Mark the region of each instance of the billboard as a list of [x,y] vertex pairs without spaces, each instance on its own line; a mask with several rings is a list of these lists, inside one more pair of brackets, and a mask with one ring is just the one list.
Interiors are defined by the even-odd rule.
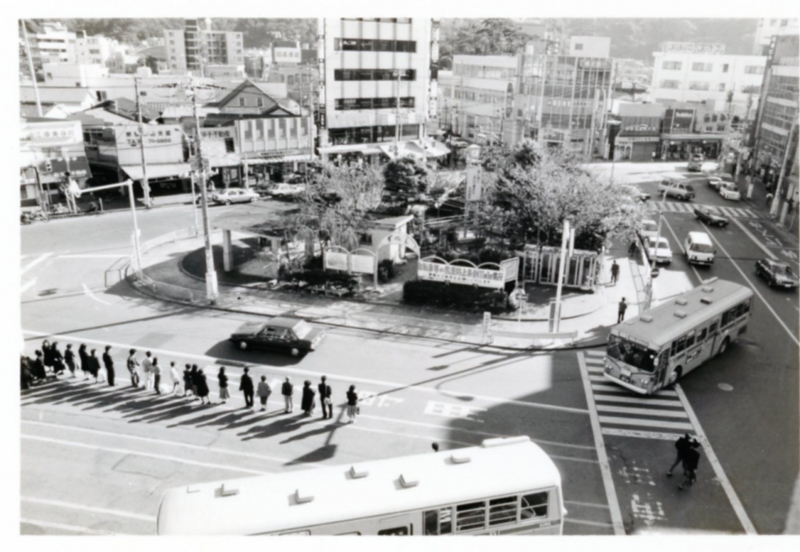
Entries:
[[494,270],[465,266],[437,263],[419,260],[417,274],[419,279],[424,280],[476,286],[497,289],[504,288],[506,273],[501,270]]

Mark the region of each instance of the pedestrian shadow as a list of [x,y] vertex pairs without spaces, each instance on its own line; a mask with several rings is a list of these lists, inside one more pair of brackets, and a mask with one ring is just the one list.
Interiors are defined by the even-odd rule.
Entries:
[[122,416],[123,419],[130,419],[131,422],[148,420],[153,418],[162,416],[166,413],[178,407],[185,406],[200,406],[200,404],[194,405],[175,397],[170,397],[162,400],[152,406],[149,406],[136,411],[128,413]]
[[283,464],[285,466],[289,466],[321,462],[332,459],[336,453],[338,445],[336,444],[325,444],[325,445]]
[[169,405],[174,407],[172,409],[148,415],[137,419],[133,419],[129,421],[130,423],[139,422],[146,422],[151,424],[168,420],[188,414],[209,409],[214,407],[214,404],[193,404]]
[[251,427],[245,431],[236,435],[242,436],[242,440],[246,441],[254,439],[264,439],[292,431],[308,423],[312,423],[312,420],[304,422],[300,416],[294,416],[290,418],[282,418],[265,425]]
[[[225,415],[234,411],[229,409],[227,410],[219,410],[215,412],[201,416],[187,419],[167,426],[169,428],[175,428],[175,427],[196,425],[199,427],[205,423]],[[208,406],[218,406],[213,404],[212,404]]]
[[[281,411],[277,411],[270,413],[266,410],[264,414],[259,414],[247,408],[244,415],[253,414],[255,417],[248,419],[229,423],[224,427],[219,429],[220,431],[237,429],[272,418],[279,416],[284,413]],[[242,418],[245,416],[241,416],[238,418]]]
[[[285,444],[301,440],[318,435],[335,432],[334,431],[343,425],[341,422],[330,422],[308,431],[294,435],[280,442],[280,444]],[[308,419],[309,422],[318,421],[315,419]]]

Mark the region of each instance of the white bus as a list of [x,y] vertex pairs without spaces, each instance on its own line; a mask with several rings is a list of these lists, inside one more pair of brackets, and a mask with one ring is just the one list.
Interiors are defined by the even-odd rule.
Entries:
[[612,328],[607,345],[604,377],[639,394],[651,394],[664,387],[670,385],[715,355],[723,353],[746,329],[750,315],[752,292],[751,288],[715,278]]
[[412,535],[562,534],[564,514],[560,474],[552,460],[526,436],[485,440],[480,446],[395,458],[193,485],[167,490],[162,498],[157,519],[157,534],[162,535]]

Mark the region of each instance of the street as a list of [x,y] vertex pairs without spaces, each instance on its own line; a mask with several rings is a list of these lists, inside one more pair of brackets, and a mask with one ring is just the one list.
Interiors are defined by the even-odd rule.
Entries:
[[[531,352],[472,346],[354,329],[330,328],[320,349],[303,358],[235,349],[226,339],[241,323],[259,317],[159,302],[140,294],[121,279],[121,267],[131,248],[130,212],[120,212],[22,227],[22,323],[26,354],[32,355],[43,339],[98,349],[111,344],[118,380],[116,387],[69,378],[21,392],[21,533],[26,534],[154,534],[158,504],[163,490],[191,483],[421,453],[437,441],[444,450],[474,445],[490,437],[528,435],[552,457],[562,474],[567,513],[565,535],[645,534],[649,532],[782,534],[794,504],[799,461],[798,292],[773,289],[754,275],[755,260],[768,257],[790,262],[797,269],[798,240],[765,219],[763,205],[727,201],[701,183],[693,203],[666,202],[662,232],[675,256],[654,282],[654,300],[659,303],[714,276],[746,285],[755,291],[751,321],[744,336],[731,349],[652,398],[640,398],[602,381],[603,348]],[[193,362],[206,369],[214,405],[130,387],[124,362],[129,348],[152,351],[163,368]],[[287,375],[295,384],[295,413],[284,416],[281,397],[273,392],[267,412],[246,410],[237,385],[245,364],[255,379],[265,374],[274,390]],[[686,432],[698,435],[705,446],[697,485],[679,493],[680,471],[670,480],[665,474],[675,457],[674,439]],[[686,176],[684,163],[617,163],[613,179],[636,184],[657,202],[656,184],[664,176]],[[192,206],[172,206],[137,212],[144,240],[193,225]],[[307,378],[315,386],[325,374],[334,394],[334,420],[304,417],[299,410],[299,389]],[[707,231],[718,251],[711,267],[688,266],[681,245],[688,231]],[[693,204],[721,206],[732,219],[729,227],[707,229],[690,212]],[[363,400],[357,424],[342,425],[345,390],[353,384]],[[216,372],[226,365],[233,400],[218,405]],[[610,178],[611,164],[591,166],[603,178]],[[248,207],[212,208],[212,218]],[[611,255],[626,258],[627,243],[613,247]],[[273,202],[259,202],[269,211]]]

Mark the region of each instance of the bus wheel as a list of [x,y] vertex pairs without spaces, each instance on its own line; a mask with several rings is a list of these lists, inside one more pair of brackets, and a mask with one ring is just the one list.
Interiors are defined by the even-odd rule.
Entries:
[[299,356],[300,352],[298,348],[292,348],[291,350],[291,354],[294,358],[295,357]]
[[723,341],[719,349],[718,354],[720,355],[724,353],[727,349],[729,344],[729,339],[727,336]]
[[247,342],[245,341],[240,341],[239,344],[239,348],[242,350],[246,350],[248,346]]
[[673,372],[672,377],[670,383],[670,385],[675,385],[681,377],[682,375],[682,367],[677,367]]

